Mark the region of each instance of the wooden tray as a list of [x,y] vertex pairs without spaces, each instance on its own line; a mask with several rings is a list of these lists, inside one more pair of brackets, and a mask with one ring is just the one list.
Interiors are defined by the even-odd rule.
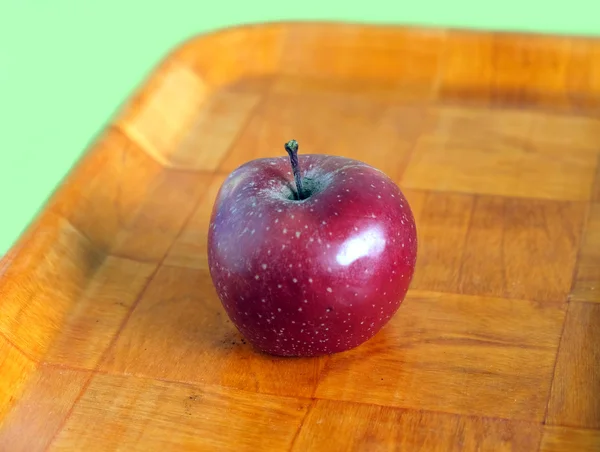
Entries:
[[[459,450],[600,451],[600,190],[597,185],[600,144],[600,41],[584,38],[401,28],[328,23],[278,23],[230,29],[189,41],[172,53],[154,72],[66,178],[39,217],[0,264],[0,451],[292,450],[297,451]],[[407,299],[389,325],[371,341],[350,352],[319,359],[280,359],[258,354],[245,343],[224,314],[207,273],[206,236],[209,214],[217,189],[228,172],[252,157],[282,155],[285,140],[299,139],[302,151],[355,157],[381,168],[401,185],[415,213],[420,243],[418,267]]]

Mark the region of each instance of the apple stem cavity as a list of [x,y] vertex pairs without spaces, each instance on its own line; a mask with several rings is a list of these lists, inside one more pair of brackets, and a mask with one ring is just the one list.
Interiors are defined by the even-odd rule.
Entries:
[[297,192],[297,199],[300,200],[306,199],[305,193],[302,186],[302,180],[300,172],[300,168],[298,158],[298,144],[296,140],[289,140],[285,145],[285,149],[289,156],[295,181]]

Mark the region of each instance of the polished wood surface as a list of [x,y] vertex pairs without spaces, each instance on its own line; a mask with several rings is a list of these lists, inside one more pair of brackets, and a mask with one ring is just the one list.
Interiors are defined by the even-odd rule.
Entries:
[[[52,196],[44,210],[0,263],[0,451],[90,450],[323,451],[600,451],[600,40],[582,37],[544,36],[319,23],[315,24],[271,24],[226,30],[187,41],[162,62],[96,140]],[[316,359],[284,359],[261,355],[251,348],[230,323],[216,296],[207,271],[206,242],[210,211],[221,182],[232,169],[252,158],[283,155],[283,142],[298,138],[303,152],[343,155],[363,160],[387,172],[405,192],[415,214],[420,244],[417,269],[409,294],[395,317],[374,339],[350,352]]]

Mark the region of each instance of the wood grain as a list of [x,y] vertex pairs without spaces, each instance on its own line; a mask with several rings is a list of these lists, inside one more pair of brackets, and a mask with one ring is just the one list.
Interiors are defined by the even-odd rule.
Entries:
[[[257,23],[186,40],[155,67],[51,195],[45,206],[0,263],[0,451],[80,450],[233,450],[572,451],[600,450],[599,350],[600,224],[600,46],[599,38],[331,23]],[[370,341],[347,353],[312,359],[285,359],[265,356],[252,349],[228,319],[214,291],[207,267],[207,231],[213,203],[223,180],[231,170],[253,158],[284,155],[283,143],[294,137],[300,142],[300,152],[342,155],[367,162],[388,174],[405,192],[416,220],[419,248],[416,271],[407,298],[389,324]]]
[[540,448],[540,452],[559,452],[568,451],[589,452],[595,452],[600,450],[600,433],[596,430],[578,429],[563,427],[545,426]]
[[596,101],[600,91],[600,49],[597,45],[597,39],[594,38],[570,40],[570,54],[568,58],[569,62],[567,67],[566,78],[566,90],[573,106],[587,108],[591,108],[598,114],[598,105]]
[[414,291],[409,295],[396,315],[381,333],[364,346],[343,354],[332,356],[319,382],[316,397],[407,408],[535,421],[541,421],[543,417],[564,315],[562,306],[552,306],[520,300],[508,300]]
[[[318,76],[344,80],[350,74],[353,79],[361,81],[365,84],[374,79],[378,82],[394,80],[397,91],[401,90],[421,99],[427,99],[432,96],[438,76],[440,57],[445,39],[445,30],[405,30],[398,27],[364,27],[359,31],[352,25],[337,24],[327,27],[316,24],[290,29],[281,58],[281,72],[285,75],[292,74],[307,77]],[[345,44],[353,48],[352,53],[340,53],[341,36]],[[393,59],[392,55],[402,55]]]
[[61,327],[71,311],[76,300],[80,297],[104,261],[105,255],[67,221],[48,210],[42,214],[43,218],[38,229],[23,246],[20,253],[6,271],[0,283],[0,297],[3,314],[0,318],[0,332],[19,348],[36,360],[41,360],[50,346],[53,340],[61,331]]
[[525,104],[535,106],[570,107],[570,90],[566,89],[570,64],[570,39],[560,36],[532,36],[524,40],[522,35],[511,33],[492,33],[482,36],[466,31],[450,31],[445,41],[439,85],[439,95],[445,99],[475,99],[493,106],[509,106]]
[[[123,376],[100,375],[94,377],[86,393],[76,405],[64,428],[50,447],[49,451],[96,450],[99,444],[106,450],[124,449],[133,451],[162,450],[176,444],[183,450],[221,450],[225,451],[288,450],[308,406],[308,401],[273,397],[219,388],[215,390],[202,387]],[[226,432],[225,436],[215,436],[214,431]]]
[[54,339],[44,358],[44,362],[94,370],[103,354],[117,333],[127,314],[146,286],[156,267],[152,265],[113,257],[108,257],[97,271],[92,281],[73,305],[63,322],[61,329]]
[[282,56],[286,42],[291,30],[286,24],[274,23],[258,24],[241,27],[234,27],[199,37],[192,38],[177,48],[172,52],[171,59],[179,62],[184,66],[190,68],[199,75],[207,86],[211,87],[213,92],[217,91],[221,88],[228,88],[240,81],[246,86],[257,87],[265,87],[263,83],[253,83],[257,79],[268,78],[282,73]]
[[195,116],[202,106],[208,96],[209,91],[203,80],[194,73],[189,67],[174,62],[160,69],[155,76],[156,83],[147,87],[152,89],[146,98],[137,103],[134,108],[127,110],[121,120],[117,123],[132,141],[147,151],[156,161],[165,166],[180,166],[180,156],[177,152],[179,144],[188,132],[195,120]]
[[69,414],[71,408],[87,381],[91,376],[90,372],[84,372],[41,366],[32,377],[18,404],[4,420],[0,432],[0,450],[15,452],[30,452],[45,451],[56,434],[60,429]]
[[186,220],[193,210],[209,178],[209,174],[164,169],[143,150],[115,128],[110,128],[106,135],[98,140],[96,152],[85,155],[70,178],[61,186],[58,195],[51,202],[51,209],[66,219],[93,242],[94,246],[105,253],[141,261],[158,262],[162,259]]
[[[212,288],[209,276],[206,271],[165,266],[161,268],[149,287],[111,351],[101,369],[109,372],[131,374],[175,381],[211,384],[268,394],[310,397],[314,392],[324,360],[299,359],[292,360],[261,355],[251,348],[231,323]],[[153,325],[161,325],[157,330]]]
[[325,152],[331,155],[341,155],[361,160],[379,168],[386,167],[389,176],[397,180],[401,174],[421,129],[426,125],[427,117],[425,109],[419,105],[391,106],[369,99],[331,94],[285,94],[271,93],[257,110],[220,166],[219,171],[229,172],[251,159],[281,155],[284,144],[290,136],[306,137],[300,144],[300,151],[308,154]]
[[570,298],[574,301],[593,302],[600,303],[600,203],[592,203],[590,207],[585,231],[579,252],[579,257]]
[[3,419],[13,406],[18,403],[25,386],[28,378],[35,371],[35,364],[4,337],[0,335],[0,369],[2,372],[2,378],[0,378],[0,415]]
[[600,133],[600,122],[584,118],[579,120],[572,118],[564,120],[559,117],[516,111],[491,112],[472,110],[443,108],[431,113],[435,126],[420,137],[412,159],[402,180],[404,186],[411,188],[545,199],[590,200],[595,173],[597,145]]
[[208,271],[207,242],[208,244],[208,229],[213,205],[219,190],[226,177],[223,175],[215,175],[205,187],[205,192],[200,203],[196,209],[180,235],[175,241],[165,261],[166,265],[185,267]]
[[495,297],[516,298],[544,301],[565,301],[569,292],[587,206],[582,203],[524,199],[413,190],[407,190],[406,194],[416,219],[420,246],[417,262],[417,268],[411,287],[417,289]]
[[362,450],[374,451],[397,450],[432,452],[465,451],[529,451],[536,450],[541,437],[541,426],[534,423],[485,418],[467,417],[415,410],[404,410],[372,405],[365,405],[324,400],[318,400],[309,413],[293,450],[297,452],[322,449],[324,444],[328,444],[329,450],[340,452]]
[[600,429],[600,423],[600,322],[600,304],[571,302],[569,306],[560,348],[558,355],[553,386],[548,406],[547,423],[555,425]]

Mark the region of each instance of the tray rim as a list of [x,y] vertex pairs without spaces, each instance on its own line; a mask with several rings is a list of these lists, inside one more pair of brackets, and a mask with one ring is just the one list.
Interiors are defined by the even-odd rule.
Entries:
[[[356,21],[303,20],[299,21],[274,21],[250,23],[230,26],[194,35],[176,45],[153,65],[146,76],[136,85],[125,100],[115,107],[115,112],[107,121],[102,129],[95,135],[62,179],[48,196],[38,212],[27,225],[8,250],[0,259],[0,294],[6,297],[14,296],[19,289],[12,286],[6,287],[5,274],[13,265],[23,266],[23,272],[27,269],[25,262],[28,257],[26,253],[27,246],[44,225],[44,220],[50,213],[49,207],[64,195],[63,187],[77,172],[83,160],[91,154],[97,151],[97,143],[111,130],[118,129],[117,122],[126,109],[142,95],[159,71],[192,47],[198,46],[211,39],[222,39],[236,33],[247,31],[258,34],[269,28],[309,27],[361,29],[380,30],[387,29],[400,32],[434,34],[460,33],[476,37],[480,36],[521,38],[526,40],[540,38],[573,40],[591,43],[595,47],[600,48],[600,36],[591,35],[546,33],[531,31],[517,31],[428,26],[391,23],[368,23]],[[29,352],[22,349],[3,335],[0,339],[4,339],[30,361],[35,364],[39,364],[43,361],[31,356]],[[63,217],[75,230],[85,237],[85,233],[72,224],[68,219]],[[209,85],[213,92],[227,85]],[[105,257],[111,255],[105,253]],[[51,249],[50,245],[46,252]]]
[[[325,25],[344,26],[377,29],[386,28],[422,32],[431,32],[443,34],[456,31],[473,35],[487,35],[519,37],[526,39],[546,36],[552,39],[561,35],[551,34],[542,34],[535,32],[517,32],[507,31],[471,30],[414,26],[405,26],[343,22],[319,21],[295,21],[293,22],[272,22],[233,26],[210,32],[196,35],[178,45],[149,70],[149,74],[134,88],[125,101],[116,107],[114,115],[108,120],[103,128],[91,139],[89,144],[49,196],[38,213],[20,235],[4,256],[0,256],[0,307],[2,303],[1,297],[14,295],[19,290],[12,285],[6,290],[4,273],[14,265],[22,266],[28,257],[26,251],[29,243],[44,225],[44,221],[50,213],[50,206],[64,195],[63,185],[75,175],[84,159],[98,150],[98,144],[105,135],[112,130],[119,130],[116,122],[128,105],[135,101],[135,97],[141,95],[158,71],[188,47],[197,45],[212,37],[225,36],[245,30],[253,29],[259,32],[266,26],[292,26],[303,25],[316,26]],[[44,361],[33,357],[28,351],[23,350],[0,331],[0,343],[6,340],[9,347],[13,347],[32,365],[28,373],[23,374],[24,383],[15,390],[13,403],[6,406],[0,406],[0,425],[13,408],[20,403],[20,396],[27,387],[30,381]],[[72,228],[85,237],[85,233],[70,222],[68,218],[62,217]],[[590,38],[595,46],[600,46],[600,36]],[[570,37],[566,38],[587,41],[591,40],[586,37]],[[212,94],[223,86],[213,86]],[[51,244],[45,251],[52,250]],[[91,375],[95,373],[94,369],[90,371]],[[111,253],[104,253],[105,258]]]

